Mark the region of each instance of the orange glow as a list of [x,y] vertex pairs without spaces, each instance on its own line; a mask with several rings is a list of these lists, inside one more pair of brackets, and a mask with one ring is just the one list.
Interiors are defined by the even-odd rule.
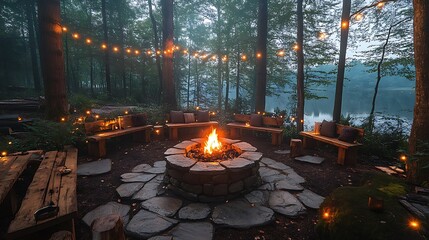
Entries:
[[198,53],[194,53],[194,57],[196,58],[200,55]]
[[139,55],[140,53],[140,51],[138,50],[136,50],[134,51],[135,55]]
[[354,19],[358,22],[362,20],[363,18],[363,14],[361,13],[359,13],[355,15]]
[[86,41],[87,44],[91,44],[92,42],[93,41],[89,38],[87,38]]
[[12,142],[10,141],[7,143],[10,145],[12,145]]
[[81,117],[77,119],[79,120],[77,121],[82,122],[83,120],[83,118]]
[[148,55],[152,55],[152,51],[151,50],[147,50],[146,53]]
[[281,50],[277,51],[277,56],[282,57],[286,56],[285,55],[285,51],[284,50]]
[[158,49],[156,52],[157,55],[160,55],[161,53],[160,49],[159,51]]
[[220,151],[222,146],[221,142],[218,140],[218,136],[216,132],[216,129],[213,129],[211,133],[209,134],[208,139],[205,143],[204,149],[204,153],[207,154],[211,154],[215,151]]
[[196,110],[199,110],[201,108],[198,106],[197,105]]
[[324,212],[323,215],[323,219],[329,219],[331,216],[329,212]]
[[380,2],[375,6],[379,9],[382,9],[385,5],[385,3],[384,2]]
[[99,115],[95,115],[95,117],[97,120],[100,116]]
[[262,54],[261,53],[257,53],[256,56],[257,58],[261,58],[262,56]]
[[89,111],[88,109],[86,112],[87,115],[90,115],[91,113],[90,109]]
[[158,136],[160,134],[160,130],[158,129],[156,129],[155,132]]
[[293,46],[293,50],[297,51],[298,49],[299,51],[299,47],[300,48],[298,44],[296,44]]
[[114,47],[113,50],[114,52],[118,52],[119,50],[119,48],[118,47]]
[[408,224],[410,228],[412,228],[414,230],[419,230],[420,228],[420,222],[414,219],[412,219],[408,222],[410,223]]
[[188,54],[188,50],[184,49],[186,50],[183,50],[183,54],[186,54],[184,55]]
[[212,60],[216,60],[216,57],[218,56],[214,55],[210,58],[212,58]]
[[222,58],[222,61],[226,62],[227,60],[228,62],[228,58],[225,54]]
[[102,44],[101,47],[102,49],[106,49],[107,47],[107,45],[106,44]]
[[1,154],[1,156],[6,156],[7,154],[6,150],[5,152],[4,150]]
[[407,160],[407,156],[405,155],[401,155],[400,158],[401,161],[406,161]]
[[20,121],[22,121],[22,117],[18,116],[17,120]]
[[319,32],[318,37],[319,40],[325,40],[327,38],[327,34],[324,32]]
[[129,55],[131,53],[131,49],[127,48],[126,51]]
[[349,25],[347,21],[342,21],[341,26],[343,29],[349,28],[348,27]]
[[65,27],[62,27],[62,31],[65,32],[69,31],[68,30],[67,27],[63,26]]
[[245,125],[246,127],[250,127],[250,123],[248,122],[246,122]]
[[61,119],[61,122],[65,122],[66,120],[65,116],[64,118],[63,116]]
[[123,113],[128,114],[129,112],[127,110]]
[[80,37],[78,33],[73,33],[72,36],[74,39],[79,39],[79,37]]
[[247,57],[244,53],[241,57],[242,62],[243,61],[246,61],[247,59]]

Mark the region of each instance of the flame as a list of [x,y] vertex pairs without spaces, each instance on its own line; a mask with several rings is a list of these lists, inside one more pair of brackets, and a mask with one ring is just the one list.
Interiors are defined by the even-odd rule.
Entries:
[[208,139],[205,143],[204,149],[204,153],[207,154],[211,154],[215,151],[220,151],[222,146],[221,142],[218,140],[218,136],[216,132],[216,129],[213,129],[211,133],[209,134]]

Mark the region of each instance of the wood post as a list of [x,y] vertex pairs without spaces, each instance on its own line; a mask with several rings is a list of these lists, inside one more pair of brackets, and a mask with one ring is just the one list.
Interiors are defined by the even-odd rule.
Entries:
[[109,215],[103,216],[98,218],[93,221],[92,226],[92,239],[95,240],[125,240],[125,236],[123,227],[123,223],[119,215],[115,214],[111,214]]
[[290,157],[292,158],[303,155],[302,154],[302,141],[299,139],[291,139],[290,142]]

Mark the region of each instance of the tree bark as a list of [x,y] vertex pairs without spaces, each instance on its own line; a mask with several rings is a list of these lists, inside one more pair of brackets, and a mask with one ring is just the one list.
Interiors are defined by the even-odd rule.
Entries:
[[68,105],[66,93],[66,86],[64,70],[64,59],[62,41],[62,32],[60,12],[60,0],[39,0],[38,5],[40,40],[40,47],[41,65],[44,82],[46,105],[46,110],[47,118],[53,120],[60,121],[61,118],[68,114]]
[[268,0],[259,0],[258,15],[257,31],[256,62],[256,91],[255,112],[265,112],[265,99],[266,95],[267,75],[267,39],[268,17]]
[[298,67],[297,72],[297,125],[297,131],[299,132],[304,130],[304,105],[305,101],[304,86],[304,64],[303,41],[304,31],[303,8],[303,0],[298,0],[297,3],[297,43],[298,47],[297,52]]
[[102,13],[103,39],[105,45],[106,43],[107,47],[108,48],[104,50],[104,54],[105,74],[106,90],[108,95],[110,96],[112,92],[111,91],[111,85],[110,66],[110,62],[109,51],[110,47],[108,39],[108,29],[107,25],[106,6],[106,0],[101,0],[102,6]]
[[161,98],[162,92],[162,72],[160,55],[156,52],[161,51],[159,47],[159,40],[157,26],[156,20],[153,14],[152,5],[152,0],[148,0],[149,10],[149,15],[151,20],[153,32],[154,32],[154,38],[155,54],[155,58],[158,74],[158,78],[159,84],[157,92],[158,92],[158,97],[159,97],[158,101],[159,103]]
[[[229,98],[230,80],[229,63],[229,59],[226,59],[225,68],[225,80],[226,84],[225,88],[225,111],[227,112],[229,109]],[[227,53],[229,52],[227,48]]]
[[237,54],[236,79],[236,95],[235,108],[235,112],[237,113],[241,112],[240,110],[240,106],[241,106],[239,93],[240,83],[240,60],[241,62],[240,53],[240,45],[241,44],[237,43]]
[[217,52],[217,78],[218,98],[218,111],[222,111],[222,90],[223,86],[222,81],[222,70],[221,49],[222,45],[221,26],[221,4],[220,0],[216,1],[217,21],[216,26],[217,44],[216,48]]
[[30,55],[31,53],[32,72],[33,78],[34,88],[37,94],[41,94],[41,83],[40,79],[39,66],[37,54],[37,44],[35,36],[34,24],[33,19],[33,13],[35,10],[34,2],[32,1],[27,1],[25,2],[26,6],[26,15],[28,30],[29,41]]
[[163,62],[162,71],[162,89],[163,105],[168,109],[176,109],[177,107],[175,89],[173,59],[174,50],[173,33],[173,0],[161,0],[162,13],[163,25],[163,48],[164,52],[162,62]]
[[429,71],[428,73],[429,65],[429,45],[427,44],[429,41],[429,32],[428,28],[429,24],[429,2],[426,0],[413,0],[414,8],[414,50],[416,74],[416,86],[415,90],[416,94],[413,123],[409,140],[409,150],[410,154],[414,154],[418,152],[428,151],[428,146],[423,146],[422,143],[428,143],[429,139]]
[[333,121],[338,122],[340,121],[341,115],[342,99],[343,85],[345,69],[345,63],[346,59],[347,45],[349,29],[350,16],[351,4],[351,0],[343,0],[343,4],[341,24],[341,33],[340,48],[340,52],[337,77],[336,88],[334,104],[333,117]]

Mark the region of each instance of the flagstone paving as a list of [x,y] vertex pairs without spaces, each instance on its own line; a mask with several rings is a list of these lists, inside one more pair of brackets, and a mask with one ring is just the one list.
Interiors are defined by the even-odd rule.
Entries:
[[[240,156],[240,162],[226,162],[221,165],[250,164],[260,164],[259,173],[262,180],[261,185],[254,190],[234,200],[209,204],[191,201],[178,197],[168,190],[163,182],[166,162],[170,162],[185,164],[187,168],[195,164],[194,160],[185,162],[176,155],[169,155],[173,153],[182,152],[184,148],[198,141],[185,141],[167,150],[165,154],[167,161],[156,161],[153,165],[143,164],[138,165],[129,172],[121,175],[122,184],[116,190],[120,198],[132,198],[133,202],[140,201],[141,210],[129,220],[130,206],[114,202],[110,202],[91,211],[82,219],[89,227],[95,218],[114,213],[119,214],[123,220],[127,235],[139,238],[155,240],[180,239],[190,240],[195,239],[208,240],[213,238],[215,225],[244,229],[268,224],[273,221],[275,213],[282,214],[289,217],[294,217],[306,212],[306,207],[317,209],[325,198],[305,188],[300,184],[305,183],[305,179],[294,171],[291,167],[281,162],[265,157],[249,144],[234,140],[229,141],[242,148],[246,148],[248,152]],[[288,154],[284,151],[275,151],[279,154]]]
[[316,164],[320,164],[326,159],[324,158],[315,156],[311,156],[307,155],[306,156],[298,157],[295,158],[295,160],[309,163]]
[[97,175],[110,172],[112,163],[111,159],[102,159],[104,160],[95,161],[82,164],[78,165],[77,175],[82,176],[88,176]]

